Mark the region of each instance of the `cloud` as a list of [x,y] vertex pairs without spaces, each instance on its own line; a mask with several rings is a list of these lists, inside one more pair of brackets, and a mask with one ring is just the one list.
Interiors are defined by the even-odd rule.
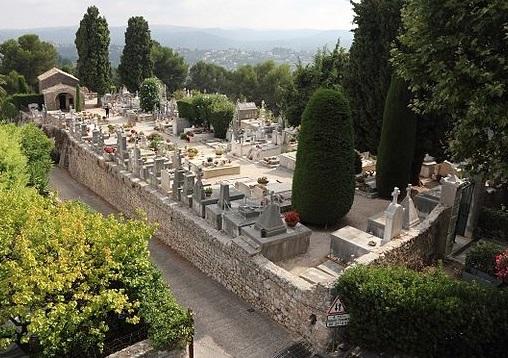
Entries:
[[319,29],[351,29],[353,14],[349,0],[141,0],[98,0],[94,1],[72,0],[0,0],[0,28],[23,28],[77,25],[89,5],[96,5],[112,26],[125,25],[129,17],[138,15],[143,16],[152,24],[157,24],[202,27],[284,29],[308,28]]

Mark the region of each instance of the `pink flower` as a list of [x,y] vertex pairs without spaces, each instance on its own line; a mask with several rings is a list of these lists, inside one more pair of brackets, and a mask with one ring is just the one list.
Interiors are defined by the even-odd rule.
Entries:
[[496,256],[496,276],[503,281],[503,282],[508,283],[508,248],[507,250],[500,254]]

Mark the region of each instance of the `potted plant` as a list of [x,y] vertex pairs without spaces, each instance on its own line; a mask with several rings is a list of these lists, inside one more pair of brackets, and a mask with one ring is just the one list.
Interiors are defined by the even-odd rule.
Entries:
[[267,177],[261,177],[257,179],[258,184],[265,185],[269,183],[269,179],[268,181]]
[[213,191],[211,187],[208,187],[204,189],[204,192],[206,197],[210,197],[212,195]]
[[285,213],[284,214],[284,219],[288,227],[295,227],[300,221],[300,217],[297,211],[290,211]]
[[474,280],[498,286],[503,282],[496,276],[496,260],[498,255],[502,253],[502,247],[491,242],[481,240],[472,248],[466,253],[465,268],[463,277],[468,280]]

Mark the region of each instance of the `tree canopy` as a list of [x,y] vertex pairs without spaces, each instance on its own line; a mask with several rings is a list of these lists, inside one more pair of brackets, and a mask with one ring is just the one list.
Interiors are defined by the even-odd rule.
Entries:
[[77,74],[80,79],[82,85],[86,86],[88,89],[98,94],[98,102],[103,94],[109,91],[111,84],[111,67],[109,59],[109,54],[110,34],[107,21],[104,17],[99,15],[99,10],[94,6],[90,6],[80,22],[80,26],[76,33],[75,43],[78,55],[77,66]]
[[37,35],[32,34],[28,34],[19,37],[17,40],[12,39],[0,44],[0,73],[6,74],[13,70],[24,76],[24,77],[33,90],[37,87],[37,76],[57,65],[58,61],[58,55],[54,46],[47,42],[41,41]]
[[153,41],[152,52],[152,57],[154,65],[154,75],[162,81],[167,87],[168,92],[171,93],[179,89],[183,88],[188,72],[188,66],[183,57],[178,54],[177,52],[170,48],[161,46],[158,42]]
[[456,161],[466,161],[468,171],[480,173],[492,178],[508,176],[508,3],[503,0],[481,1],[432,0],[426,1],[408,0],[403,12],[403,29],[399,39],[400,44],[392,51],[393,63],[399,75],[408,80],[414,96],[413,109],[420,113],[429,113],[451,118],[453,128],[451,146]]
[[353,203],[355,189],[354,176],[354,168],[355,154],[353,144],[353,130],[350,109],[345,95],[341,92],[329,89],[318,89],[312,96],[308,103],[303,115],[296,159],[296,165],[293,180],[292,199],[294,208],[300,215],[304,223],[319,225],[333,225],[349,211]]
[[154,66],[151,54],[152,44],[151,35],[147,21],[141,16],[131,17],[128,21],[128,26],[125,35],[125,44],[118,69],[121,81],[131,93],[138,91],[143,80],[152,76]]
[[346,87],[351,103],[355,134],[355,145],[358,150],[376,153],[380,138],[385,101],[391,79],[392,71],[389,61],[391,46],[399,32],[401,20],[400,10],[405,0],[370,0],[356,1],[352,0],[353,10],[355,14],[354,21],[355,26],[353,43],[350,49],[349,64],[346,74]]

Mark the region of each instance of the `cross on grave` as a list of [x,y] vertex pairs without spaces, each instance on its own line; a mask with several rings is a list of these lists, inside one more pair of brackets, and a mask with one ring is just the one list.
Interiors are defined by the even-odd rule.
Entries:
[[397,187],[395,187],[393,192],[391,194],[393,199],[392,202],[393,204],[397,204],[398,202],[398,197],[400,194],[400,189]]

